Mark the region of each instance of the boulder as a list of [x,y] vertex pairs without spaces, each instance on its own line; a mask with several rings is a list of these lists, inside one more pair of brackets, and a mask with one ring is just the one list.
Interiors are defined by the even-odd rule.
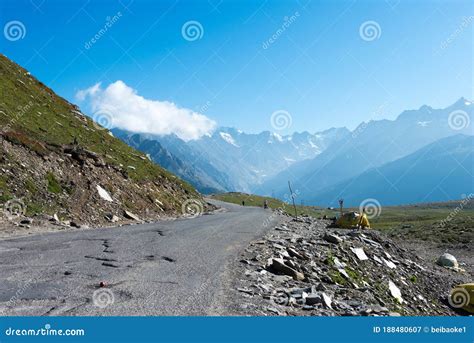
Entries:
[[322,238],[328,242],[335,244],[338,244],[342,242],[344,240],[338,236],[334,234],[325,233],[324,237]]
[[306,257],[295,250],[296,249],[291,248],[287,248],[287,251],[290,256],[293,257],[300,259],[307,259]]
[[126,218],[138,221],[140,221],[140,218],[138,216],[131,212],[126,210],[124,210],[124,215]]
[[328,308],[332,308],[332,301],[330,297],[325,293],[323,292],[315,292],[317,293],[312,293],[308,295],[305,299],[306,306],[307,305],[323,304],[324,307]]
[[455,268],[459,268],[459,265],[456,258],[452,255],[448,253],[445,253],[439,257],[437,261],[437,264],[444,267]]
[[299,272],[285,264],[283,259],[280,259],[274,258],[269,260],[268,268],[273,271],[281,273],[292,277],[293,279],[298,280],[304,280],[305,277],[303,273]]
[[114,223],[119,221],[121,219],[117,216],[113,214],[109,213],[105,215],[105,218],[110,222]]
[[306,305],[313,305],[322,303],[322,298],[320,293],[311,293],[313,294],[309,294],[305,299],[306,301]]

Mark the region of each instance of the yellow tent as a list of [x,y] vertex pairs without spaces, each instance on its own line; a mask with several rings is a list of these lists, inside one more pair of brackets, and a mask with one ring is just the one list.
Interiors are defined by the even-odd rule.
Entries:
[[340,215],[340,216],[336,221],[336,226],[342,228],[350,228],[358,226],[364,228],[370,228],[370,224],[368,220],[367,216],[364,212],[362,215],[357,212],[347,212]]

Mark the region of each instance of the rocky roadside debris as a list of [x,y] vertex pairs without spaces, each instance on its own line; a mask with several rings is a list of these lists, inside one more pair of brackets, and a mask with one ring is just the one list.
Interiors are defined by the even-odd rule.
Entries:
[[456,311],[449,306],[448,297],[450,290],[457,284],[469,282],[473,277],[461,269],[443,267],[439,261],[425,261],[407,249],[394,242],[375,230],[356,231],[344,229],[328,228],[329,221],[306,218],[296,220],[290,220],[269,231],[263,239],[252,242],[232,269],[233,283],[229,301],[229,314],[249,315],[380,316],[420,315],[456,315]]

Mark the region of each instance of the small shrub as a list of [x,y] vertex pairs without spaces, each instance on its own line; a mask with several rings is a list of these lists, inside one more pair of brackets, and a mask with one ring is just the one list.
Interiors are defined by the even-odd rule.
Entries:
[[62,192],[62,188],[60,184],[52,172],[48,172],[46,178],[47,176],[48,186],[48,190],[49,192],[57,194]]

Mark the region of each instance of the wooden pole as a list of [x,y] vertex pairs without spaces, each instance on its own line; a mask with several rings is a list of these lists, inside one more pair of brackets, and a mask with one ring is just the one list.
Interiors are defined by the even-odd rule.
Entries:
[[297,209],[295,203],[294,195],[292,191],[290,181],[288,181],[289,190],[291,195],[294,209],[295,213],[295,219],[297,219]]
[[343,204],[344,200],[342,199],[339,200],[340,214],[342,218],[343,212]]

